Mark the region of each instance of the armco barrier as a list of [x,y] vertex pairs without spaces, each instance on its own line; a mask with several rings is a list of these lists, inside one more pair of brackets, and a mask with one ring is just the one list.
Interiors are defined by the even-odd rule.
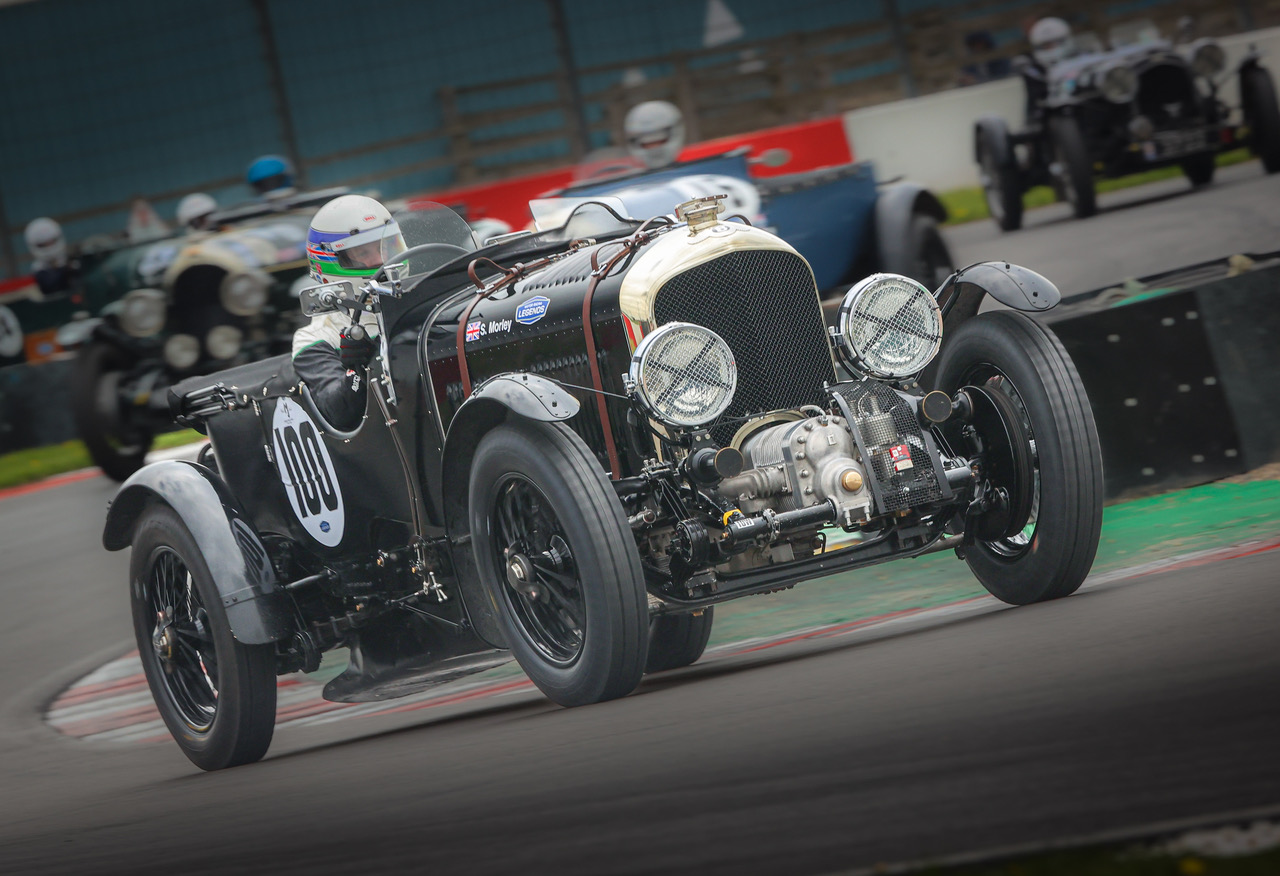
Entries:
[[[847,140],[860,159],[874,161],[879,179],[904,176],[938,191],[978,185],[977,168],[974,162],[972,129],[976,119],[992,113],[1006,119],[1012,129],[1022,126],[1024,111],[1024,91],[1020,77],[1011,78],[850,111],[843,116]],[[1263,62],[1280,83],[1280,28],[1270,28],[1221,38],[1220,43],[1226,51],[1229,69],[1238,61],[1253,44],[1263,53]],[[1238,84],[1233,76],[1222,84],[1222,96],[1230,106],[1238,106]]]
[[1280,260],[1236,277],[1228,277],[1224,259],[1215,279],[1181,282],[1175,277],[1160,278],[1152,290],[1108,305],[1109,295],[1079,296],[1044,317],[1071,355],[1090,397],[1102,445],[1108,497],[1155,492],[1217,480],[1280,459]]

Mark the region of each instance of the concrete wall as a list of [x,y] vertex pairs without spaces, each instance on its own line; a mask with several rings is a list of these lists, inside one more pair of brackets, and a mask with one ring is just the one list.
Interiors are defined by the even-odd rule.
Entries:
[[[845,131],[857,158],[875,161],[878,178],[905,176],[939,191],[978,185],[977,170],[973,160],[973,124],[981,115],[992,114],[1004,117],[1014,129],[1022,125],[1024,100],[1022,82],[1017,77],[852,111],[844,115]],[[1228,70],[1243,56],[1251,44],[1256,45],[1275,78],[1280,79],[1280,27],[1226,37],[1220,40],[1228,55]],[[1223,97],[1231,107],[1238,104],[1238,84],[1233,76],[1222,89]]]

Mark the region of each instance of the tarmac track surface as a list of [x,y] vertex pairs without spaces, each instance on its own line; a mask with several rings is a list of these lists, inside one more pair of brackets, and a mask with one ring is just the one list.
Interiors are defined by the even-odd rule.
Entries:
[[[322,872],[819,873],[1073,837],[1261,807],[1280,810],[1280,576],[1277,551],[1091,586],[1068,600],[1015,610],[984,599],[942,619],[710,659],[689,669],[650,679],[625,700],[577,710],[559,710],[528,689],[450,707],[283,731],[263,763],[208,776],[193,769],[172,744],[99,745],[62,738],[40,721],[40,712],[62,688],[129,648],[125,553],[104,553],[99,527],[112,484],[93,477],[0,502],[0,822],[0,873]],[[1068,294],[1175,264],[1280,245],[1280,189],[1253,164],[1221,174],[1220,185],[1173,200],[1138,189],[1096,219],[1000,237],[998,250],[1056,278]],[[960,261],[981,257],[995,226],[983,223],[950,231]],[[1112,216],[1124,216],[1125,237],[1098,231]],[[1124,267],[1095,281],[1088,273],[1097,263]]]

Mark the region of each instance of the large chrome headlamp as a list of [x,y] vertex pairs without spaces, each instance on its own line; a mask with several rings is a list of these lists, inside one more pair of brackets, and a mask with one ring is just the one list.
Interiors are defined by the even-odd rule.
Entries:
[[260,271],[233,272],[224,277],[219,288],[220,301],[223,307],[233,315],[245,317],[259,313],[267,303],[271,278]]
[[1191,63],[1194,72],[1200,76],[1207,78],[1211,78],[1222,72],[1226,66],[1226,54],[1220,44],[1212,40],[1202,40],[1197,42],[1192,54]]
[[130,292],[122,299],[118,317],[121,328],[132,337],[143,338],[151,336],[159,332],[164,326],[167,314],[168,298],[163,291],[155,289],[138,289]]
[[1134,100],[1138,92],[1139,85],[1137,73],[1128,64],[1118,64],[1108,68],[1102,72],[1100,79],[1100,90],[1105,98],[1115,103],[1128,103]]
[[837,350],[843,362],[851,371],[881,378],[902,378],[918,373],[934,358],[940,346],[942,334],[942,318],[940,309],[932,294],[921,284],[904,276],[893,274],[875,274],[857,283],[846,293],[838,312]]
[[660,327],[644,337],[632,356],[629,377],[637,398],[652,418],[667,425],[684,428],[702,426],[718,418],[731,403],[736,388],[737,372],[733,352],[722,338],[710,329],[691,323],[671,322]]

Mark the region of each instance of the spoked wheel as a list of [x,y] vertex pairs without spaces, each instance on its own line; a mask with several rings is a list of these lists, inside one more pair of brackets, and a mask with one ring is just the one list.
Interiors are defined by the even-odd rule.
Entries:
[[1260,158],[1267,173],[1280,172],[1280,108],[1270,71],[1254,65],[1240,72],[1240,87],[1244,114],[1250,129],[1250,148]]
[[1011,163],[1000,164],[994,147],[984,139],[979,145],[981,180],[989,213],[1003,231],[1018,230],[1022,226],[1023,214],[1022,188],[1017,166]]
[[915,263],[912,270],[908,275],[920,282],[931,290],[938,288],[954,270],[953,260],[936,220],[931,216],[921,213],[913,216],[911,228]]
[[481,440],[472,465],[470,485],[470,525],[478,568],[498,610],[499,619],[516,660],[545,695],[563,706],[585,705],[626,695],[640,682],[648,652],[647,596],[634,539],[619,502],[595,458],[577,435],[563,425],[525,422],[497,427]]
[[214,770],[256,761],[266,753],[273,735],[276,701],[274,646],[245,646],[232,637],[223,607],[194,539],[174,512],[163,506],[154,508],[142,522],[134,539],[131,567],[131,597],[135,634],[143,667],[157,708],[176,742],[191,761],[204,770]]
[[1189,182],[1196,187],[1207,185],[1212,182],[1216,170],[1215,153],[1203,153],[1186,159],[1181,162],[1181,167]]
[[983,400],[976,405],[971,430],[964,435],[954,424],[946,431],[953,450],[975,456],[979,463],[979,489],[989,493],[990,509],[967,520],[966,535],[974,538],[964,557],[979,581],[997,598],[1013,604],[1026,604],[1070,595],[1080,586],[1092,565],[1100,536],[1103,490],[1101,452],[1088,399],[1074,366],[1058,339],[1046,328],[1019,312],[999,311],[979,315],[962,324],[945,343],[938,364],[938,387],[950,393],[966,385],[979,389]]
[[1070,116],[1055,115],[1049,119],[1048,127],[1056,160],[1061,166],[1061,181],[1064,192],[1076,218],[1085,218],[1095,215],[1097,208],[1092,163],[1077,119]]
[[714,609],[709,607],[697,614],[687,613],[657,616],[650,623],[649,653],[645,671],[651,673],[676,669],[693,664],[702,656],[710,636],[714,617]]
[[153,441],[153,435],[147,429],[123,422],[118,393],[119,379],[129,364],[126,356],[108,344],[98,341],[89,344],[78,353],[71,390],[72,413],[79,436],[85,444],[91,458],[109,478],[119,481],[125,480],[142,466]]

